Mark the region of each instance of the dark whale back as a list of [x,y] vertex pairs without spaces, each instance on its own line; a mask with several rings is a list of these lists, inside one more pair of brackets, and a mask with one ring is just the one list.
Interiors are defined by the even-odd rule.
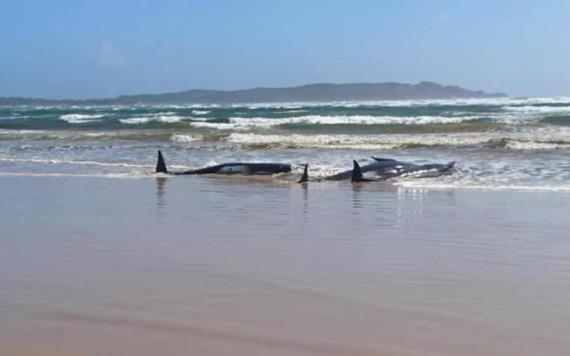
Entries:
[[211,166],[199,169],[176,172],[168,172],[164,158],[160,150],[158,153],[158,158],[155,173],[164,173],[174,175],[189,175],[212,174],[223,174],[230,175],[234,174],[251,175],[269,175],[281,173],[287,173],[291,171],[291,165],[278,163],[228,163]]
[[230,175],[234,174],[255,175],[268,175],[280,173],[286,173],[291,171],[291,165],[276,163],[246,163],[236,162],[234,163],[228,163],[207,167],[200,169],[183,172],[183,174],[193,175],[204,174],[225,174]]
[[[390,159],[378,159],[374,158],[375,162],[367,165],[363,166],[358,165],[360,172],[363,173],[374,171],[380,172],[391,167],[404,164],[405,163]],[[349,170],[338,173],[324,178],[325,180],[335,181],[353,179],[353,174],[354,168],[353,170]],[[354,161],[352,166],[354,167]]]

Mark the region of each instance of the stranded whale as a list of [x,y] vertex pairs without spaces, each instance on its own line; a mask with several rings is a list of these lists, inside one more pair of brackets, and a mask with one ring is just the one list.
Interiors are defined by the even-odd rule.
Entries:
[[211,166],[199,169],[173,172],[169,172],[162,154],[161,151],[158,151],[158,159],[155,173],[162,173],[174,175],[190,175],[213,174],[217,174],[232,175],[236,174],[247,175],[271,175],[281,173],[287,173],[291,171],[291,165],[287,164],[273,163],[228,163]]
[[[353,169],[350,173],[351,182],[360,182],[386,180],[391,178],[402,177],[424,178],[437,177],[453,173],[453,168],[456,162],[452,162],[445,164],[427,164],[421,165],[389,159],[372,157],[376,162],[361,167],[355,159],[353,162]],[[372,172],[371,176],[367,178],[363,177],[366,172]],[[343,172],[334,176],[347,175],[348,172]]]
[[[375,162],[361,167],[357,161],[353,161],[353,170],[344,171],[318,180],[333,181],[350,180],[354,182],[380,181],[398,177],[412,177],[416,178],[435,177],[452,173],[455,162],[451,162],[447,164],[427,164],[421,165],[389,159],[372,157]],[[170,172],[168,170],[162,153],[158,150],[158,159],[155,172],[173,175],[200,175],[205,174],[242,175],[270,175],[291,172],[291,165],[278,163],[226,163],[193,170]],[[304,165],[304,172],[298,183],[309,183],[308,164]]]
[[[345,171],[316,180],[319,181],[335,181],[350,180],[354,182],[380,181],[398,177],[410,177],[417,178],[436,177],[453,173],[453,168],[456,162],[451,162],[447,164],[430,164],[420,165],[407,162],[398,161],[393,159],[381,158],[372,157],[375,162],[361,167],[356,161],[353,161],[353,169]],[[299,183],[303,183],[308,182],[308,165],[306,165],[303,175]],[[365,173],[369,173],[367,178]]]

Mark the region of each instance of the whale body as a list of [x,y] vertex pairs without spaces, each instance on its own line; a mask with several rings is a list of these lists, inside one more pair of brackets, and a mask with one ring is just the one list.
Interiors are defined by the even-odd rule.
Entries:
[[281,173],[287,173],[291,171],[291,165],[278,163],[226,163],[193,170],[179,171],[172,172],[168,171],[164,158],[160,150],[158,152],[158,159],[155,172],[173,175],[200,175],[205,174],[242,175],[271,175]]
[[[397,161],[397,160],[372,157],[376,162],[361,167],[355,159],[353,162],[353,167],[352,171],[346,171],[327,178],[336,181],[339,175],[343,179],[350,177],[351,181],[359,182],[385,180],[400,177],[426,178],[437,177],[453,173],[455,162],[450,162],[446,164],[441,164],[435,163],[419,165],[413,163]],[[365,173],[372,173],[365,177]]]
[[[402,177],[412,177],[417,178],[436,177],[453,173],[453,168],[456,162],[452,162],[445,164],[428,164],[420,165],[407,162],[398,161],[394,159],[372,157],[375,162],[361,167],[356,161],[353,161],[353,169],[344,171],[333,175],[318,179],[318,181],[335,181],[350,180],[354,182],[375,181],[387,180],[391,178]],[[308,181],[307,165],[302,178],[299,182],[303,183]]]

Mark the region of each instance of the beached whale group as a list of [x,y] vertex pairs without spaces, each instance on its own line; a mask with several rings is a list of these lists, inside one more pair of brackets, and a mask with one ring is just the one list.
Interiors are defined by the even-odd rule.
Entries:
[[[371,157],[375,161],[369,165],[360,166],[358,162],[354,159],[352,170],[343,171],[333,175],[317,179],[314,181],[337,181],[348,180],[355,182],[385,181],[392,178],[405,177],[423,178],[428,177],[436,177],[453,173],[455,162],[451,162],[446,164],[425,164],[421,165],[385,158],[381,158]],[[164,174],[175,175],[196,175],[211,174],[234,175],[271,175],[291,172],[292,168],[291,164],[273,163],[226,163],[193,170],[179,171],[169,171],[167,167],[161,151],[158,151],[158,158],[155,172]],[[305,164],[302,176],[298,182],[303,183],[309,182],[308,164]]]

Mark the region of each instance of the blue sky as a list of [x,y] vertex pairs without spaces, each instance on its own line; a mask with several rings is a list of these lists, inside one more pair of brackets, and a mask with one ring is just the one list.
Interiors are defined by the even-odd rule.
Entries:
[[393,81],[413,83],[426,80],[490,91],[503,91],[513,95],[570,95],[570,0],[523,1],[353,0],[275,0],[229,1],[217,0],[187,1],[113,0],[3,0],[0,5],[0,96],[16,96],[62,98],[109,97],[121,94],[148,93],[201,88],[233,89],[260,86],[287,86],[315,82],[372,82]]

